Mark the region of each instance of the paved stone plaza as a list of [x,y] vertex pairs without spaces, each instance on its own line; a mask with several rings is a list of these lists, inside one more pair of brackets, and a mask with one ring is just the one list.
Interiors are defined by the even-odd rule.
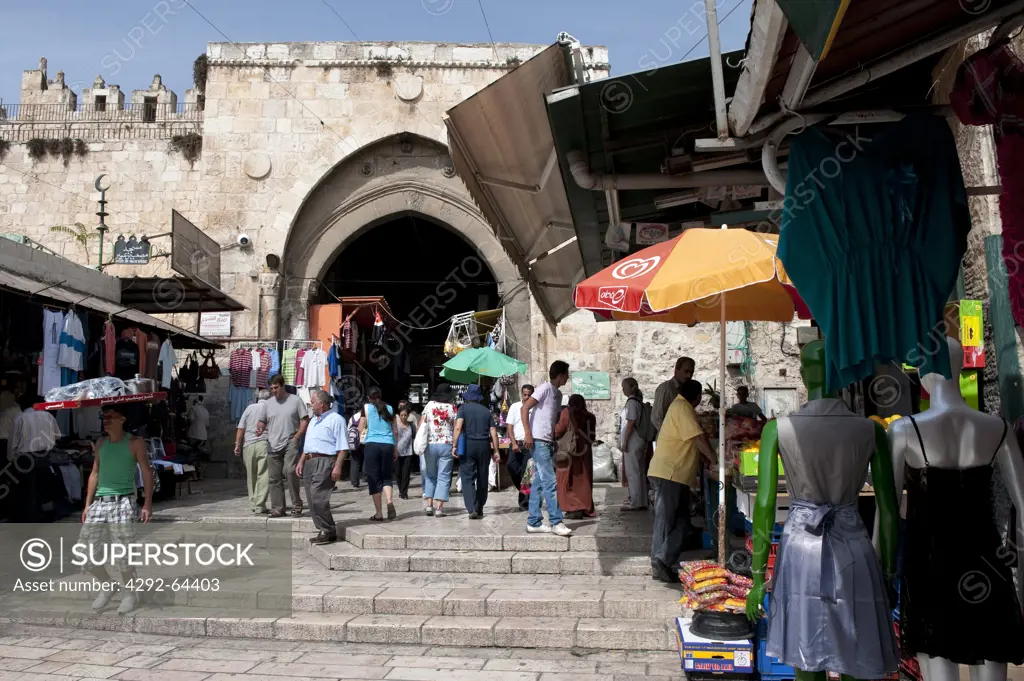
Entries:
[[[156,505],[155,522],[168,531],[214,527],[222,538],[233,526],[277,536],[292,555],[290,594],[267,577],[240,578],[211,599],[184,595],[159,607],[145,601],[128,617],[90,611],[90,594],[75,594],[43,603],[37,598],[27,598],[8,616],[16,623],[153,634],[455,646],[604,650],[676,650],[674,618],[685,613],[677,603],[680,588],[651,580],[648,555],[652,518],[648,512],[620,512],[626,491],[615,484],[595,487],[598,518],[567,522],[574,532],[570,538],[525,533],[526,514],[517,510],[515,492],[492,493],[482,520],[470,521],[458,494],[448,505],[451,515],[444,518],[425,517],[418,487],[411,488],[409,501],[395,499],[399,517],[388,523],[371,523],[372,503],[364,488],[357,490],[342,481],[333,497],[334,512],[343,538],[330,546],[310,546],[314,530],[309,517],[277,519],[251,515],[239,481],[199,482],[198,493]],[[240,617],[237,608],[244,608],[253,617]]]

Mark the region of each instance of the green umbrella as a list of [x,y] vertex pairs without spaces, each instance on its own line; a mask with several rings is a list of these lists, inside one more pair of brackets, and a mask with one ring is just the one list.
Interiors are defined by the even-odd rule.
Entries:
[[445,363],[441,371],[441,376],[455,383],[464,384],[476,383],[480,376],[499,377],[525,372],[528,365],[489,347],[466,349]]

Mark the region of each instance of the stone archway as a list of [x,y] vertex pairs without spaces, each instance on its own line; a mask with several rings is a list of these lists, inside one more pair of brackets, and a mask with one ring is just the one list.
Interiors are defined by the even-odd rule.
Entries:
[[[278,330],[282,338],[304,338],[308,332],[308,307],[314,288],[340,252],[363,232],[404,214],[413,214],[441,225],[460,235],[472,248],[493,276],[506,309],[506,317],[511,335],[528,346],[530,335],[530,302],[528,290],[519,273],[461,182],[452,171],[447,149],[433,140],[406,133],[381,141],[354,154],[327,173],[309,194],[297,212],[284,246],[278,295]],[[445,253],[425,253],[424,257],[445,258]],[[526,351],[521,347],[515,354],[526,362]],[[462,263],[452,262],[452,268],[462,267]]]

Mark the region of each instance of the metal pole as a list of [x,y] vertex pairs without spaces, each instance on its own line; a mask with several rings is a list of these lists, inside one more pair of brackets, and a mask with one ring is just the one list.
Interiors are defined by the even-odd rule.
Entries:
[[99,218],[99,224],[96,228],[100,235],[99,252],[98,271],[102,272],[103,268],[103,252],[104,238],[108,228],[105,224],[105,218],[108,214],[105,210],[106,201],[105,198],[105,191],[109,188],[109,184],[105,186],[102,185],[102,179],[107,175],[101,174],[95,178],[94,186],[100,193],[99,207],[100,209],[96,214]]
[[708,28],[708,36],[716,115],[716,124],[719,139],[725,139],[729,137],[724,80],[716,5],[716,0],[705,0],[706,17]]
[[[727,553],[725,528],[727,523],[726,504],[725,414],[726,410],[724,395],[726,370],[725,366],[726,354],[726,295],[724,291],[720,293],[720,325],[719,398],[719,502],[718,525],[718,558],[720,565],[725,565]],[[727,225],[723,224],[722,229],[727,229]]]

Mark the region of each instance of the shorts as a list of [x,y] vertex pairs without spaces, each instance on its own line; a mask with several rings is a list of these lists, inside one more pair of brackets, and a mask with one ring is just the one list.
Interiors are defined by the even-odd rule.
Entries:
[[[135,539],[134,525],[139,511],[135,495],[131,494],[115,499],[106,498],[97,500],[88,508],[85,521],[79,536],[79,543],[97,547],[93,551],[99,556],[102,551],[101,547],[105,544],[129,544]],[[116,565],[123,570],[127,565],[126,560],[119,560]]]

